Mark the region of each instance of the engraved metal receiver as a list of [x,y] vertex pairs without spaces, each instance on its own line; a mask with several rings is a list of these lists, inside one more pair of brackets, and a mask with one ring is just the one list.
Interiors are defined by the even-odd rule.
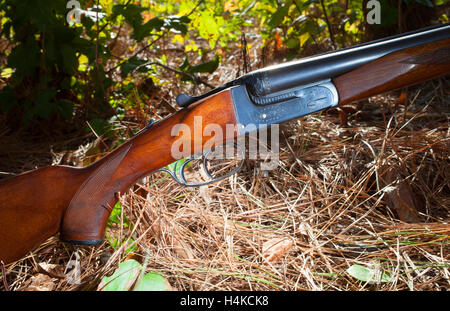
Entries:
[[244,135],[248,133],[253,129],[259,130],[259,129],[294,119],[325,109],[337,106],[339,101],[337,89],[330,80],[324,80],[318,82],[300,86],[266,95],[257,97],[250,94],[244,86],[239,86],[231,88],[231,92],[240,135]]
[[[338,106],[338,94],[336,88],[330,80],[326,80],[308,84],[281,91],[265,96],[256,97],[249,94],[245,85],[230,87],[235,112],[239,135],[244,135],[254,131],[319,111],[325,109]],[[211,158],[217,158],[217,154],[223,153],[224,147],[231,144],[227,143],[202,153],[176,162],[155,172],[167,172],[175,181],[181,185],[189,187],[196,187],[210,184],[221,180],[227,178],[236,173],[242,168],[245,158],[245,152],[239,144],[233,143],[240,156],[236,166],[235,165],[225,173],[218,176],[212,173],[207,161]],[[199,162],[207,179],[199,182],[188,182],[185,173],[186,168],[191,166],[194,161]]]

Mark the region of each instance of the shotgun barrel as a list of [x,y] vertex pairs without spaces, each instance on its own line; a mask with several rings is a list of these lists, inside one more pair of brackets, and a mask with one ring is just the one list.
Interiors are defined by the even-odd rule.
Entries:
[[183,107],[187,106],[199,100],[233,86],[241,85],[245,85],[247,90],[254,100],[258,97],[267,96],[281,91],[327,79],[333,78],[346,73],[391,53],[405,49],[439,41],[450,38],[450,23],[434,26],[421,29],[342,49],[277,65],[270,66],[244,75],[237,79],[223,85],[200,96],[191,97],[181,93],[177,98],[178,104]]
[[300,85],[307,84],[341,75],[386,55],[400,50],[418,46],[450,38],[450,23],[442,25],[435,26],[378,40],[312,57],[305,58],[300,60],[264,68],[253,72],[242,77],[250,93],[255,96],[264,96]]

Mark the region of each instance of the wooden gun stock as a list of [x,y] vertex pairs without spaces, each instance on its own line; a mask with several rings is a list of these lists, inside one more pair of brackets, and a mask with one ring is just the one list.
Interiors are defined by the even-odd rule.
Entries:
[[350,72],[333,79],[339,95],[339,104],[345,104],[415,84],[450,73],[450,39],[446,39],[435,42],[419,46],[398,51],[387,55],[360,67]]
[[[118,198],[118,194],[125,192],[140,179],[154,171],[177,160],[170,155],[173,142],[186,136],[171,136],[172,130],[179,124],[188,125],[192,132],[201,133],[201,147],[190,140],[191,154],[199,153],[209,137],[203,137],[203,129],[209,124],[222,124],[225,133],[225,124],[236,124],[230,92],[226,90],[189,107],[154,125],[128,141],[103,158],[89,166],[82,168],[59,166],[50,167],[28,172],[0,182],[0,259],[6,264],[19,259],[48,238],[60,232],[61,240],[79,244],[96,245],[103,241],[106,224],[112,209]],[[194,117],[202,117],[202,123],[195,122]],[[224,141],[234,138],[235,134],[227,137],[223,137]]]
[[25,173],[15,177],[0,181],[0,260],[7,264],[19,259],[48,238],[58,233],[63,215],[74,194],[84,180],[88,177],[87,170],[61,166],[53,166]]

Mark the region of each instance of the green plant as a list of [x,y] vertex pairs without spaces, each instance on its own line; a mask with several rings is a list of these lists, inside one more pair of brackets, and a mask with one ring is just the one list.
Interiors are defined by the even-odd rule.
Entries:
[[161,275],[157,273],[145,273],[145,268],[138,262],[136,260],[130,259],[119,264],[118,268],[111,276],[103,278],[101,283],[98,289],[105,291],[163,291],[172,290],[166,279]]
[[[135,79],[153,79],[158,82],[156,63],[164,63],[164,59],[150,58],[145,57],[147,49],[157,48],[154,44],[165,36],[189,37],[188,30],[193,23],[187,15],[175,15],[180,8],[163,11],[164,3],[152,8],[149,1],[141,1],[140,5],[130,1],[100,1],[100,8],[92,7],[81,16],[81,24],[69,25],[66,18],[69,11],[66,7],[67,1],[63,0],[48,1],[42,0],[1,0],[0,5],[0,12],[2,20],[1,37],[11,43],[2,53],[7,62],[2,67],[2,77],[6,78],[6,84],[0,92],[0,111],[14,116],[21,115],[23,121],[61,117],[69,121],[80,115],[89,120],[98,119],[120,114],[120,109],[125,106],[127,98],[136,90]],[[130,47],[123,55],[113,56],[110,49],[122,33],[126,25],[131,26]],[[203,64],[188,64],[182,68],[186,73],[211,72],[217,68],[220,60],[216,57],[213,61],[207,61]],[[93,1],[84,0],[80,5],[84,8]],[[97,11],[102,11],[101,18],[97,19]],[[121,79],[114,78],[119,70]],[[135,49],[130,56],[131,48]],[[144,93],[137,94],[144,97]]]
[[[139,0],[80,0],[80,7],[83,11],[79,24],[68,24],[67,15],[74,10],[66,7],[68,0],[0,0],[0,16],[1,20],[0,39],[9,43],[0,52],[1,63],[0,68],[3,86],[0,92],[0,112],[8,115],[13,122],[21,119],[26,122],[32,119],[77,121],[84,126],[86,121],[104,120],[104,128],[111,128],[111,123],[121,121],[128,111],[141,111],[152,99],[144,89],[138,86],[142,81],[157,85],[161,83],[162,71],[176,72],[181,80],[213,86],[204,80],[197,80],[199,75],[215,71],[222,61],[221,56],[231,48],[243,48],[229,43],[238,41],[246,27],[252,27],[255,33],[263,37],[265,47],[271,47],[289,59],[301,55],[312,54],[357,43],[364,38],[364,0],[341,1],[337,0],[242,0],[175,0],[161,1]],[[173,68],[168,65],[167,55],[160,49],[163,41],[181,46],[184,52]],[[402,0],[406,5],[419,3],[427,7],[444,5],[448,0]],[[389,5],[382,5],[385,9],[383,23],[390,24],[395,23],[398,17],[395,7],[391,10]],[[118,41],[123,41],[121,48],[117,50]],[[446,21],[448,16],[443,15],[440,20]]]
[[69,28],[65,23],[65,14],[66,10],[64,1],[26,0],[21,1],[9,0],[0,1],[0,9],[2,13],[2,28],[0,33],[5,39],[9,40],[13,48],[4,52],[7,59],[7,68],[12,72],[8,80],[8,84],[2,90],[0,94],[1,108],[4,113],[14,109],[19,109],[23,114],[24,121],[34,117],[47,118],[51,113],[56,113],[66,118],[70,118],[73,113],[74,105],[73,98],[77,98],[73,91],[81,83],[73,78],[78,69],[78,54],[92,55],[94,48],[93,43],[81,36],[82,30]]

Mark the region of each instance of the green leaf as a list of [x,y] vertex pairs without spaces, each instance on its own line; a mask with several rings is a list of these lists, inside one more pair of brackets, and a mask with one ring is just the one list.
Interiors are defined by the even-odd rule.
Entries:
[[398,17],[398,10],[396,6],[392,6],[389,1],[390,0],[378,0],[380,1],[381,9],[381,24],[377,25],[378,24],[374,24],[374,27],[377,28],[393,25],[397,23]]
[[73,75],[78,68],[78,59],[75,51],[71,46],[67,44],[62,44],[59,48],[61,52],[63,63],[63,71],[71,75]]
[[104,277],[101,282],[100,287],[104,291],[126,291],[130,290],[139,275],[142,268],[141,264],[135,260],[131,259],[126,261],[119,264],[119,268],[109,277]]
[[288,6],[280,6],[275,13],[273,13],[269,21],[268,20],[268,25],[270,28],[274,28],[278,26],[283,21],[285,16],[288,14],[289,8]]
[[136,285],[133,290],[136,291],[166,291],[171,290],[171,288],[169,284],[165,278],[164,277],[157,273],[148,273],[143,276],[143,278]]
[[5,86],[0,92],[0,96],[1,110],[5,113],[7,112],[18,104],[18,100],[16,94],[15,96],[14,90],[9,87],[10,86]]
[[68,120],[72,117],[73,113],[74,107],[73,103],[67,100],[63,99],[55,103],[55,104],[54,108],[57,113],[62,116],[67,120]]
[[146,9],[136,5],[132,4],[127,4],[129,5],[115,5],[112,9],[112,11],[115,16],[122,15],[124,16],[127,23],[133,26],[138,24],[142,24],[143,19],[141,13],[146,10]]
[[371,269],[367,267],[355,264],[354,264],[345,271],[353,277],[361,281],[371,283],[369,284],[384,282],[391,282],[392,278],[389,273],[376,269]]
[[139,66],[138,72],[145,72],[149,70],[144,66],[140,66],[148,62],[147,60],[138,58],[139,57],[134,56],[120,66],[121,72],[122,77],[126,77],[129,73],[134,72]]
[[[121,202],[117,202],[114,207],[108,220],[107,225],[110,226],[114,224],[119,224],[121,223],[122,207],[120,203]],[[129,227],[130,224],[128,219],[127,219],[125,215],[123,215],[123,219],[122,222],[124,226],[125,227]]]
[[146,273],[140,280],[138,278],[143,268],[141,264],[135,260],[131,259],[124,262],[120,263],[118,269],[109,277],[104,277],[99,285],[99,289],[106,291],[127,291],[131,290],[138,291],[166,291],[171,290],[171,287],[167,280],[161,275],[157,273]]
[[[191,74],[196,73],[211,73],[215,71],[218,67],[220,63],[220,59],[219,55],[217,55],[214,60],[209,61],[198,65],[190,66],[188,56],[186,56],[183,63],[179,68],[183,71]],[[187,77],[183,77],[182,80],[191,80]]]
[[189,67],[190,66],[188,56],[187,54],[186,56],[183,63],[179,68],[181,70],[186,71]]
[[187,16],[177,16],[176,18],[181,22],[187,24],[191,22],[191,19]]
[[52,107],[53,105],[51,101],[51,100],[56,94],[56,90],[52,89],[47,89],[38,94],[35,99],[35,105],[33,109],[33,113],[38,116],[44,118],[48,117],[52,111]]
[[130,238],[129,239],[124,241],[123,243],[119,245],[119,240],[113,237],[110,237],[108,234],[106,237],[109,245],[115,250],[122,246],[126,243],[126,247],[127,246],[129,247],[125,249],[125,254],[133,253],[137,251],[138,250],[138,246],[134,239]]
[[86,55],[91,62],[95,62],[95,44],[92,42],[83,38],[79,37],[77,37],[72,40],[70,44],[74,49],[82,54]]
[[189,72],[194,73],[211,73],[215,71],[218,67],[220,63],[220,59],[219,56],[216,56],[216,58],[214,60],[210,61],[197,65],[193,66],[189,68]]
[[[108,130],[112,127],[111,126],[108,121],[101,119],[94,119],[89,121],[89,125],[90,125],[97,135],[101,136],[102,135]],[[87,130],[90,131],[92,130],[87,125]]]
[[300,34],[300,47],[304,47],[302,46],[307,42],[310,37],[310,35],[307,31],[305,34],[304,32],[301,36]]
[[289,38],[287,42],[286,43],[286,47],[290,49],[293,49],[298,47],[300,42],[298,39],[293,38]]
[[183,34],[186,34],[188,30],[187,25],[190,21],[190,19],[189,18],[185,16],[181,17],[177,16],[172,16],[174,17],[170,17],[165,20],[165,27],[169,29],[174,29],[178,31]]
[[156,17],[155,17],[143,25],[137,24],[134,25],[134,30],[133,35],[132,37],[136,40],[140,42],[141,41],[146,37],[150,36],[153,30],[155,30],[159,31],[164,25],[164,21]]
[[39,48],[37,43],[35,39],[31,37],[27,39],[27,41],[21,44],[14,48],[8,58],[8,66],[10,67],[17,68],[15,73],[23,79],[23,75],[32,75],[39,64]]
[[[165,167],[169,170],[173,172],[176,169],[178,171],[182,164],[188,160],[185,158],[178,160],[172,163]],[[187,165],[189,165],[188,163]]]
[[85,29],[89,31],[95,24],[94,20],[83,15],[82,14],[81,22]]
[[300,27],[300,33],[304,34],[307,33],[312,34],[316,34],[320,33],[321,29],[315,22],[311,20],[306,20]]

